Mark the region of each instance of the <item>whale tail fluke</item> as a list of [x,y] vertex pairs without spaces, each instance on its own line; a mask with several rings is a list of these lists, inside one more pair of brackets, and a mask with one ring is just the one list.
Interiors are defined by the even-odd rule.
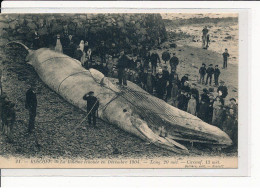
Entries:
[[34,53],[33,50],[29,49],[26,45],[20,42],[16,41],[10,41],[12,42],[8,42],[5,46],[7,46],[15,44],[22,46],[28,53],[28,55],[26,57],[26,62],[31,65],[32,65],[32,64],[29,59],[30,59],[30,56]]
[[23,43],[16,41],[10,41],[12,42],[8,42],[6,45],[6,46],[14,44],[16,44],[20,45],[30,53],[31,49],[30,49],[25,45]]

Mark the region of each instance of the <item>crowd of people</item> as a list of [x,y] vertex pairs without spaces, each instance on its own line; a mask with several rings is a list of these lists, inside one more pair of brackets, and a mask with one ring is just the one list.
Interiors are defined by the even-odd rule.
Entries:
[[[94,68],[102,72],[105,76],[118,78],[118,86],[127,87],[127,79],[138,85],[152,95],[154,95],[163,100],[180,109],[196,116],[200,118],[204,121],[220,128],[227,132],[231,137],[236,136],[237,128],[237,104],[235,99],[231,98],[229,103],[225,103],[228,90],[223,81],[218,82],[221,73],[218,65],[208,64],[203,63],[199,70],[199,79],[198,84],[213,86],[213,83],[217,90],[217,95],[214,94],[214,88],[204,88],[202,94],[200,95],[195,83],[189,83],[189,74],[185,74],[180,80],[177,69],[180,61],[174,52],[173,54],[168,50],[164,51],[160,57],[158,53],[149,46],[143,46],[139,44],[134,49],[126,51],[124,48],[119,49],[115,42],[108,46],[105,41],[101,41],[98,47],[92,48],[87,41],[82,40],[79,42],[75,42],[72,35],[67,35],[61,42],[58,34],[55,50],[66,54],[80,61],[83,67],[87,69]],[[205,26],[202,32],[202,38],[203,48],[209,48],[209,29]],[[229,54],[226,48],[223,57],[223,69],[227,69],[227,62]],[[167,63],[169,60],[169,66]]]
[[[207,66],[204,62],[198,71],[199,77],[198,84],[212,86],[212,79],[214,75],[214,86],[217,87],[217,96],[214,92],[214,87],[208,89],[204,88],[201,95],[195,83],[191,83],[189,79],[189,73],[179,78],[178,67],[180,61],[176,53],[172,53],[168,50],[164,51],[161,56],[155,50],[148,46],[143,46],[139,44],[134,48],[127,51],[123,48],[118,49],[116,44],[107,45],[105,41],[101,41],[98,47],[92,48],[86,39],[79,42],[75,42],[73,35],[68,35],[61,37],[57,35],[55,50],[65,54],[78,60],[85,69],[94,68],[98,70],[108,77],[118,78],[118,85],[121,87],[127,87],[128,80],[138,85],[152,95],[154,95],[160,99],[165,101],[175,107],[198,117],[204,121],[220,128],[230,135],[236,145],[237,141],[238,111],[236,100],[233,98],[229,99],[230,103],[225,102],[228,94],[228,90],[223,81],[219,82],[220,70],[217,65],[210,64]],[[31,88],[27,91],[26,98],[26,107],[29,111],[29,120],[28,131],[34,130],[34,122],[36,114],[37,100],[33,88]],[[203,28],[203,43],[208,47],[207,39],[208,35],[208,29]],[[33,43],[33,48],[39,48],[39,36],[36,31]],[[224,63],[222,68],[227,68],[227,60],[229,56],[227,48],[223,54]],[[1,94],[1,104],[5,104],[5,96]],[[9,110],[12,110],[13,104],[9,103]],[[1,112],[5,112],[4,105],[1,105],[2,108]],[[2,117],[2,123],[6,123],[6,119]],[[93,119],[94,125],[97,123],[94,115]],[[91,116],[89,116],[89,122],[91,122]],[[11,117],[16,114],[10,113]]]
[[[12,143],[13,141],[13,137],[14,133],[13,129],[16,119],[15,103],[11,101],[8,97],[4,91],[3,93],[2,87],[0,87],[0,123],[1,121],[0,129],[7,138],[8,142]],[[35,88],[32,84],[31,87],[27,90],[26,94],[25,107],[28,111],[29,113],[28,130],[28,134],[33,134],[35,138],[35,142],[37,146],[39,146],[38,141],[35,130],[35,121],[37,105],[37,99],[36,95]]]
[[[199,76],[198,84],[211,86],[211,89],[204,88],[201,95],[195,84],[189,81],[189,74],[186,74],[180,78],[179,77],[177,68],[180,62],[179,58],[176,55],[176,53],[171,53],[169,50],[163,51],[161,58],[156,51],[146,46],[141,46],[137,49],[127,54],[124,49],[117,50],[115,44],[108,48],[103,40],[99,47],[95,49],[94,55],[92,55],[92,48],[89,47],[88,42],[81,40],[74,53],[75,53],[74,57],[81,62],[82,66],[87,69],[94,68],[102,72],[105,76],[118,78],[118,85],[121,87],[127,87],[127,82],[128,80],[138,85],[149,93],[163,100],[180,109],[196,116],[208,123],[216,126],[222,129],[229,134],[236,143],[237,131],[237,106],[236,99],[233,98],[229,99],[230,103],[226,102],[226,98],[228,94],[228,90],[223,81],[218,81],[221,73],[218,65],[208,64],[203,63],[198,72]],[[226,49],[223,55],[224,60],[223,69],[227,67],[227,59],[229,55]],[[217,96],[214,92],[216,86]],[[203,34],[207,36],[207,33],[203,32]]]

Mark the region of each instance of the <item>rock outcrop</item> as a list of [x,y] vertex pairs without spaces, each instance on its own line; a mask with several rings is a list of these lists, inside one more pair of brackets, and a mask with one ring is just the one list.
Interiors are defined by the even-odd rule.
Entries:
[[1,44],[11,40],[19,40],[28,45],[31,45],[34,37],[34,32],[37,31],[42,40],[41,46],[49,46],[55,44],[55,38],[58,33],[62,37],[66,34],[72,34],[76,39],[76,43],[81,40],[86,40],[94,47],[98,45],[103,39],[107,45],[112,45],[109,43],[114,43],[120,47],[130,47],[135,46],[139,43],[143,45],[153,46],[159,44],[166,39],[166,30],[162,18],[160,14],[112,14],[108,13],[106,14],[0,14],[0,24]]

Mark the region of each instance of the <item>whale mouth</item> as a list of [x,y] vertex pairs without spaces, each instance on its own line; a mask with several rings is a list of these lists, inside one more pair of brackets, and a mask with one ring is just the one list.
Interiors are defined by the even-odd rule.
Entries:
[[204,144],[215,146],[217,145],[223,147],[231,146],[232,142],[228,135],[220,129],[204,122],[198,118],[194,116],[174,108],[167,104],[163,101],[144,92],[134,91],[128,88],[124,92],[122,96],[123,100],[127,102],[131,107],[134,111],[136,115],[135,117],[140,118],[143,124],[137,124],[134,122],[132,122],[133,126],[150,142],[160,147],[168,149],[178,153],[186,154],[189,152],[187,148],[178,142],[186,142]]
[[147,123],[143,121],[140,119],[131,119],[131,122],[132,124],[140,134],[141,137],[148,142],[162,148],[172,151],[176,153],[183,154],[189,154],[189,150],[184,146],[172,139],[167,136],[167,134],[159,130],[157,131],[152,130],[147,124]]
[[[208,134],[201,134],[189,133],[191,134],[183,133],[178,133],[178,134],[168,130],[161,126],[156,128],[155,126],[151,127],[152,126],[145,121],[140,119],[139,118],[139,122],[136,122],[137,119],[131,119],[131,122],[134,127],[140,132],[140,136],[147,141],[159,147],[181,154],[189,154],[189,151],[185,145],[187,142],[195,145],[196,143],[201,144],[205,144],[213,146],[223,147],[224,148],[229,146],[233,144],[232,143],[231,139],[227,136],[220,137],[220,139],[214,137],[210,138],[209,139]],[[171,134],[176,134],[174,135]],[[183,143],[184,145],[181,144]]]

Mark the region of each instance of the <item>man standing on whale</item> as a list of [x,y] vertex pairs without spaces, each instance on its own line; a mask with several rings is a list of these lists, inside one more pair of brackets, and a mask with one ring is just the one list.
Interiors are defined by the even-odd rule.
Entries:
[[128,66],[130,59],[131,58],[128,58],[125,54],[124,49],[121,49],[120,53],[120,57],[119,57],[117,66],[118,68],[118,74],[119,84],[121,87],[122,83],[122,81],[124,86],[127,86],[126,74],[125,70]]

